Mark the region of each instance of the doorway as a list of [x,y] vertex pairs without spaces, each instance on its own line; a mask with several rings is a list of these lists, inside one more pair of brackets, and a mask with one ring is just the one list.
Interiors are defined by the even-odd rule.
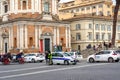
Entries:
[[45,51],[50,51],[50,38],[45,38]]

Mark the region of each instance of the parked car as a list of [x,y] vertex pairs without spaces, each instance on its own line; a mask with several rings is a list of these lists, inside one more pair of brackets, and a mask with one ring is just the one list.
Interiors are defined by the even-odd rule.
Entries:
[[118,54],[120,60],[120,50],[116,50],[116,51]]
[[76,63],[76,60],[67,54],[65,54],[62,52],[56,52],[52,53],[52,60],[53,64],[63,64],[67,65],[71,64],[76,65],[77,61]]
[[99,52],[89,56],[88,55],[87,62],[94,63],[92,62],[102,61],[115,62],[119,62],[120,58],[119,57],[118,51],[117,53],[116,50],[101,50],[103,51],[99,51]]
[[33,63],[38,62],[43,62],[45,60],[45,56],[38,53],[29,53],[31,54],[27,54],[24,56],[25,62],[35,62]]
[[64,52],[70,54],[71,57],[75,59],[79,62],[83,59],[83,57],[80,52]]

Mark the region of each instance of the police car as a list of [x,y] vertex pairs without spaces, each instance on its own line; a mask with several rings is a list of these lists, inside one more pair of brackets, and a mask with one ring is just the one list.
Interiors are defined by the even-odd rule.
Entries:
[[77,61],[76,63],[76,60],[69,55],[68,54],[64,54],[64,52],[53,52],[52,55],[52,60],[53,64],[63,64],[67,65],[71,64],[76,65]]

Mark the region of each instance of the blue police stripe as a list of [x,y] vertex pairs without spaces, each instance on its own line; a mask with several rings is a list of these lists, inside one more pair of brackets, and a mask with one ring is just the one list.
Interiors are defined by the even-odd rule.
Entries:
[[63,58],[53,58],[51,59],[58,60],[69,60],[71,59]]

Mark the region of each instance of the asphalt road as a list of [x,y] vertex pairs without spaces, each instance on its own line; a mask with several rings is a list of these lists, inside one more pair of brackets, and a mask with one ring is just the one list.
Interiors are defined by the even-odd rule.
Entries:
[[76,64],[78,65],[54,65],[50,66],[45,64],[46,63],[33,63],[19,64],[3,65],[0,63],[0,80],[120,80],[120,63],[88,63],[85,61],[81,61],[83,62]]

